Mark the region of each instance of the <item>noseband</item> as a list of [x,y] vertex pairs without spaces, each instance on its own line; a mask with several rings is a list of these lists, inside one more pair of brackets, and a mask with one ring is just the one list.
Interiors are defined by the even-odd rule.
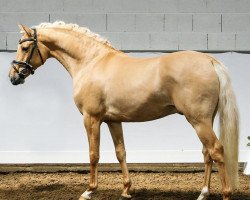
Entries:
[[[32,48],[30,53],[25,62],[24,61],[20,61],[14,60],[12,61],[12,65],[13,69],[17,72],[18,75],[24,78],[24,77],[28,75],[26,71],[27,69],[29,73],[33,75],[35,71],[35,69],[34,67],[30,65],[30,61],[34,53],[35,48],[37,48],[39,56],[40,56],[41,62],[43,65],[44,63],[44,62],[40,51],[37,44],[37,34],[36,29],[31,29],[34,31],[34,35],[33,38],[27,38],[19,41],[19,44],[21,44],[28,41],[32,41]],[[26,68],[20,71],[14,66],[16,65],[18,65],[24,68]]]

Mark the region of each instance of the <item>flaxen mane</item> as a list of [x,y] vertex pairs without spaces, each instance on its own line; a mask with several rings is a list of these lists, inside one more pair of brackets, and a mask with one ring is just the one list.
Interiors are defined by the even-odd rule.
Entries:
[[99,42],[103,44],[107,45],[112,48],[113,48],[110,42],[105,38],[104,38],[98,34],[90,31],[87,27],[80,27],[79,25],[71,23],[67,24],[65,22],[61,21],[57,21],[53,23],[42,23],[37,26],[34,27],[37,28],[63,28],[74,31],[80,33],[84,34],[84,35],[94,39]]

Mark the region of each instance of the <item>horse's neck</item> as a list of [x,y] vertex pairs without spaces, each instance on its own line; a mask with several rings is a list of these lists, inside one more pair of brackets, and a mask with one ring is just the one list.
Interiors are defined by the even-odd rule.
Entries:
[[86,66],[95,59],[105,55],[111,50],[103,44],[101,44],[93,39],[86,36],[77,37],[76,33],[65,30],[46,29],[39,30],[41,42],[50,50],[50,55],[55,58],[63,65],[73,78],[74,78],[81,69]]

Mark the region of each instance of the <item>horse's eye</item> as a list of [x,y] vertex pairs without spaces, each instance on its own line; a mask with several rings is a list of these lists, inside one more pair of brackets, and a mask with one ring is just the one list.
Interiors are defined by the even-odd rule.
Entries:
[[30,47],[22,47],[22,51],[23,51],[27,52],[29,48]]

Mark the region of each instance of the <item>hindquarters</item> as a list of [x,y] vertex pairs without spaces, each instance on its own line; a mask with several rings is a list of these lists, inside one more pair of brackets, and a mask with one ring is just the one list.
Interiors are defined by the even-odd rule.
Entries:
[[193,125],[197,123],[202,119],[210,119],[212,123],[214,115],[215,116],[218,103],[219,99],[220,90],[220,86],[218,78],[216,73],[211,63],[206,61],[207,62],[200,65],[188,67],[182,72],[178,74],[177,80],[175,86],[172,91],[172,96],[173,102],[176,108],[179,112],[183,113],[189,122]]
[[[198,70],[187,73],[188,76],[179,81],[173,92],[174,104],[178,111],[183,113],[187,119],[196,131],[203,145],[205,162],[207,166],[211,163],[210,159],[218,163],[221,181],[223,190],[224,200],[229,199],[231,195],[231,191],[237,188],[238,160],[238,113],[234,93],[232,89],[228,73],[225,67],[220,63],[207,55],[207,61],[206,58],[201,66],[192,66]],[[213,121],[216,114],[219,109],[220,117],[220,124],[221,128],[219,141],[213,130]],[[209,188],[210,180],[204,182],[204,188]],[[208,64],[205,67],[204,63]],[[211,168],[207,173],[208,175]],[[211,62],[207,62],[208,59]]]

